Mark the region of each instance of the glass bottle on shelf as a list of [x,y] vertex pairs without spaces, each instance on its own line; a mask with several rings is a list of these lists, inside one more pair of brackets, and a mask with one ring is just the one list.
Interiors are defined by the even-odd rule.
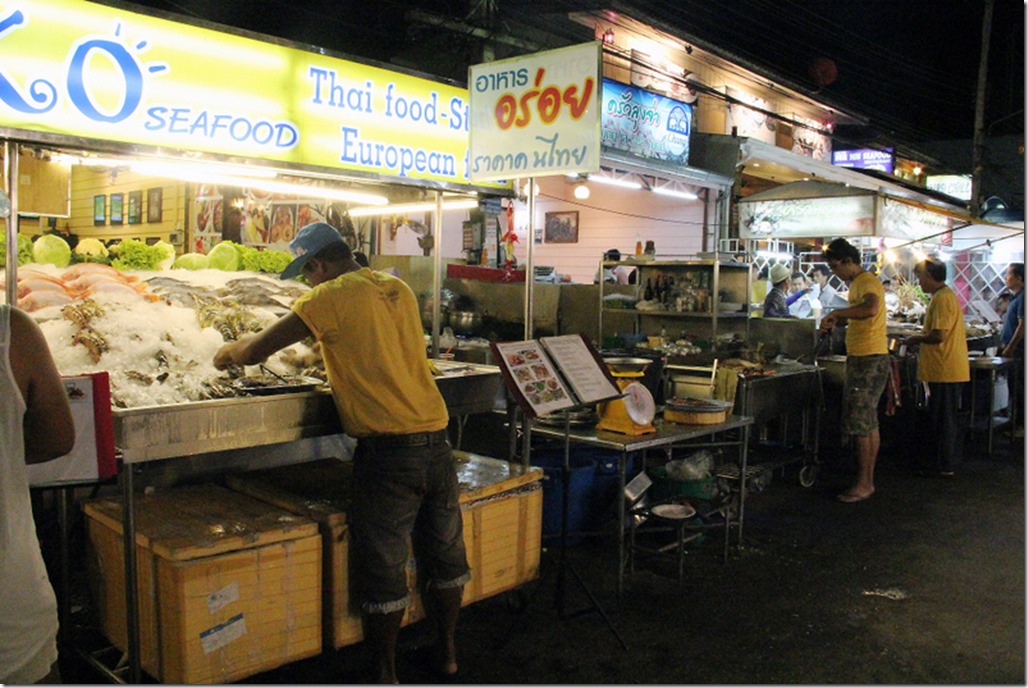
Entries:
[[647,278],[647,280],[644,292],[644,300],[649,301],[654,298],[654,293],[652,285],[652,278]]

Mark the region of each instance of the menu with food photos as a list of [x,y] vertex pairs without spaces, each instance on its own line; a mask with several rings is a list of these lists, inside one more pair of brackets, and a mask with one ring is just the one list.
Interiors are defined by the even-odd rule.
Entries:
[[529,416],[533,417],[617,397],[621,394],[598,354],[585,338],[578,334],[514,342],[493,342],[491,347],[506,384],[513,397]]

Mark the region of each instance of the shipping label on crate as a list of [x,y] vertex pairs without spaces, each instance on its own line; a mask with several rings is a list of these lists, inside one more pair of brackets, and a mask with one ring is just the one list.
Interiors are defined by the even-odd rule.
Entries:
[[243,614],[238,614],[227,621],[202,632],[200,638],[202,650],[206,654],[210,654],[238,639],[247,633],[246,623]]
[[239,600],[240,596],[238,582],[233,582],[219,590],[214,592],[207,596],[207,606],[210,613],[213,614],[224,607],[231,603]]

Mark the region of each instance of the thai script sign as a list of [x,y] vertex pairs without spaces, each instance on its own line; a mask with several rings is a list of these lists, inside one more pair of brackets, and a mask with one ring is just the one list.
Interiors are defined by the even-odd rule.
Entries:
[[892,175],[894,168],[894,158],[892,149],[888,148],[883,150],[863,149],[832,151],[832,165],[860,169],[867,169],[880,171]]
[[947,194],[953,197],[965,201],[971,200],[972,181],[970,175],[929,175],[926,179],[926,184],[927,188]]
[[37,0],[0,9],[0,127],[92,139],[360,171],[390,178],[468,184],[467,161],[468,105],[466,90],[354,62],[78,0]]
[[604,146],[628,152],[649,159],[664,160],[683,165],[688,165],[689,143],[693,108],[687,104],[604,78],[602,94],[602,142]]
[[469,67],[470,132],[469,178],[473,181],[493,180],[598,171],[600,166],[600,123],[601,43],[593,42]]
[[946,214],[934,212],[899,201],[880,194],[860,193],[856,195],[783,200],[750,201],[744,200],[738,204],[739,216],[739,237],[747,239],[776,238],[780,239],[836,237],[841,236],[877,236],[908,240],[921,240],[951,230],[955,221]]

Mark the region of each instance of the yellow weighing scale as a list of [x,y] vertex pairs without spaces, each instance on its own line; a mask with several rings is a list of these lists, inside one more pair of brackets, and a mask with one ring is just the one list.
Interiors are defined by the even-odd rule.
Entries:
[[652,423],[656,409],[652,394],[638,379],[643,377],[646,369],[652,361],[644,358],[608,358],[604,360],[622,392],[623,397],[600,403],[598,409],[600,418],[596,428],[629,435],[640,435],[657,432]]

